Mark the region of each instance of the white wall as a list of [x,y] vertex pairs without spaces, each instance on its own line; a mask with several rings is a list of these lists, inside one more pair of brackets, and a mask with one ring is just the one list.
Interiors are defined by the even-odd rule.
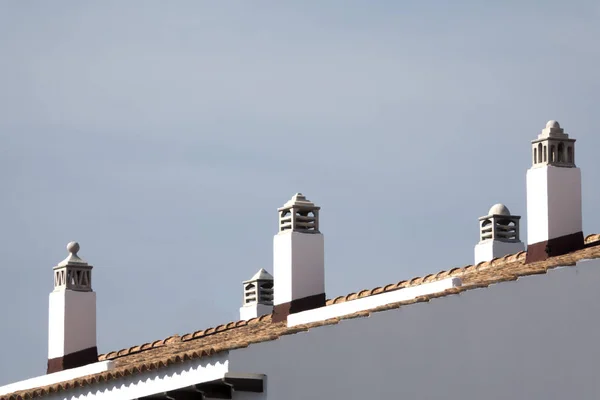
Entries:
[[600,398],[600,264],[600,260],[581,262],[578,266],[552,270],[548,274],[532,276],[422,303],[374,314],[369,317],[343,321],[336,325],[316,328],[307,333],[300,333],[230,352],[230,371],[267,373],[267,390],[263,395],[235,393],[235,399],[289,400],[300,399],[442,399],[446,400],[567,399],[583,400]]
[[321,321],[348,315],[358,312],[376,308],[385,305],[413,299],[417,297],[445,291],[462,285],[461,279],[457,277],[453,277],[440,280],[415,286],[378,294],[313,309],[288,315],[287,320],[287,326],[290,327]]
[[19,391],[28,390],[34,388],[47,386],[62,382],[69,381],[83,376],[92,375],[108,371],[114,369],[114,361],[106,361],[98,362],[80,367],[73,368],[35,377],[0,387],[0,396]]
[[45,400],[128,400],[185,387],[222,378],[228,370],[228,354],[224,352],[209,358],[202,358],[139,374],[132,375],[127,377],[50,395],[42,398]]

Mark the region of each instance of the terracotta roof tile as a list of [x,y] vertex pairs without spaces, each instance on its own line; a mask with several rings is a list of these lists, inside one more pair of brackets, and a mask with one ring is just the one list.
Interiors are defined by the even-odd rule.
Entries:
[[372,290],[372,295],[382,293],[384,291],[383,287],[377,287]]
[[373,313],[392,309],[411,304],[429,301],[436,298],[458,294],[468,290],[483,288],[496,283],[515,280],[524,276],[546,273],[550,269],[560,266],[575,265],[576,260],[600,258],[600,235],[588,235],[586,239],[586,248],[566,255],[551,258],[545,261],[531,264],[524,264],[526,252],[521,252],[494,260],[438,273],[376,288],[370,290],[366,289],[327,301],[327,305],[336,304],[356,298],[382,293],[446,278],[450,276],[462,278],[462,286],[427,296],[421,296],[415,299],[382,306],[366,311],[361,311],[350,315],[288,328],[285,322],[271,323],[271,314],[245,321],[237,321],[182,335],[174,335],[164,339],[100,355],[99,360],[114,360],[116,366],[113,370],[44,387],[27,390],[1,396],[0,400],[20,400],[41,397],[48,394],[128,376],[203,357],[209,357],[221,352],[246,347],[252,344],[276,339],[282,336],[303,332],[320,326],[336,324],[346,319],[367,317]]
[[593,234],[586,236],[585,241],[586,245],[587,244],[595,242],[600,241],[600,234]]

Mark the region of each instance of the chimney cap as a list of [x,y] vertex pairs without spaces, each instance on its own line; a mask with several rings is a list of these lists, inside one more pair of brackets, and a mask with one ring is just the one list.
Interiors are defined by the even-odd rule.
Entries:
[[263,268],[262,268],[249,280],[244,282],[247,282],[261,280],[272,280],[274,279],[272,275],[269,273]]
[[305,197],[302,193],[298,192],[279,209],[280,211],[292,208],[302,208],[321,209],[312,202]]
[[538,138],[531,143],[536,143],[542,141],[552,138],[553,139],[558,139],[573,142],[575,141],[575,139],[571,139],[568,134],[566,134],[564,130],[556,120],[550,120],[546,123],[545,127],[538,136]]
[[82,259],[77,255],[80,248],[79,242],[73,241],[68,243],[66,247],[70,254],[62,261],[56,266],[61,267],[72,265],[85,266],[89,264]]
[[503,204],[499,203],[494,205],[489,209],[488,215],[502,215],[509,216],[511,215],[509,209]]

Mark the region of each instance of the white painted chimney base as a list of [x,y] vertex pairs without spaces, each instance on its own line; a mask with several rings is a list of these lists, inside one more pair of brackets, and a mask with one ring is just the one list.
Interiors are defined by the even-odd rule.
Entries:
[[277,305],[308,297],[325,293],[324,270],[324,236],[320,233],[306,233],[290,231],[283,231],[274,236],[274,304]]
[[253,304],[242,306],[240,309],[240,320],[247,320],[259,317],[263,315],[271,314],[273,310],[273,306],[262,304],[253,303]]
[[481,262],[490,261],[495,258],[500,258],[506,255],[518,253],[525,250],[525,245],[521,242],[507,242],[495,240],[486,240],[475,245],[474,254],[475,265]]
[[582,197],[581,172],[579,168],[572,168],[551,166],[531,167],[527,172],[527,206],[528,244],[534,244],[576,233],[582,232]]
[[49,328],[48,359],[53,359],[91,348],[96,347],[96,293],[92,291],[83,292],[63,289],[49,293]]

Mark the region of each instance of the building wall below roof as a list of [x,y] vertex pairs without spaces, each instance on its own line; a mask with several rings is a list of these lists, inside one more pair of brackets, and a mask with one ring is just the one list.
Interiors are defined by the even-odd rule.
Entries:
[[508,282],[374,314],[369,317],[343,320],[337,325],[319,327],[306,332],[285,336],[275,341],[256,344],[230,352],[230,371],[267,373],[266,390],[263,394],[235,393],[234,399],[290,400],[312,398],[345,399],[441,399],[448,400],[563,399],[567,398],[596,399],[600,394],[600,379],[596,378],[600,367],[600,290],[600,259],[578,263],[577,267],[566,267]]
[[68,381],[83,376],[91,375],[111,370],[114,366],[114,361],[103,361],[76,368],[73,368],[50,374],[43,375],[10,384],[0,387],[0,396],[19,391],[31,389],[31,388],[42,387],[60,382]]
[[296,313],[287,316],[287,323],[288,327],[292,327],[349,315],[386,305],[409,300],[435,293],[440,293],[446,290],[461,286],[461,278],[454,277],[440,280],[415,286],[388,292],[365,297],[353,300]]

